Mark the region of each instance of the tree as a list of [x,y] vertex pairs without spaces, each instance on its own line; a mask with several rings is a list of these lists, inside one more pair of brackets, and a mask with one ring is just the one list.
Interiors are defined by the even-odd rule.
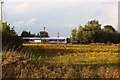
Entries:
[[105,29],[109,31],[113,32],[117,31],[110,25],[105,25],[104,28]]
[[83,27],[81,26],[80,25],[76,33],[76,37],[77,43],[80,43],[83,39],[83,33],[82,35],[83,31]]
[[28,32],[24,30],[21,34],[21,37],[35,37],[35,34],[31,34],[30,30],[29,32]]
[[22,41],[22,40],[23,39],[19,38],[14,29],[14,27],[10,28],[10,24],[7,23],[7,22],[3,22],[5,23],[2,23],[2,46],[4,47],[8,46],[6,47],[13,47],[14,46],[16,48],[21,45]]
[[44,31],[46,32],[43,31],[40,31],[38,35],[41,37],[49,37],[49,36],[48,32]]
[[116,32],[116,30],[110,25],[105,25],[103,29],[102,30],[103,33],[102,38],[104,43],[110,42],[115,43],[117,43],[118,42],[116,38],[117,38],[118,34],[118,32]]
[[92,21],[88,21],[88,22],[84,27],[80,26],[79,26],[78,30],[73,29],[72,31],[71,38],[73,42],[76,41],[78,42],[76,43],[86,43],[84,44],[89,43],[109,43],[107,42],[116,43],[120,43],[120,33],[115,30],[111,25],[105,25],[103,29],[101,29],[101,24],[96,20],[90,20]]
[[88,21],[88,22],[84,27],[80,26],[77,31],[76,38],[78,43],[85,43],[98,42],[100,41],[99,36],[100,38],[100,34],[101,26],[98,21],[94,20],[90,21]]
[[71,34],[71,41],[72,43],[76,43],[77,39],[76,41],[76,35],[77,29],[75,28],[76,29],[72,29]]
[[100,23],[96,20],[90,20],[92,21],[88,21],[87,25],[85,27],[86,29],[87,27],[90,32],[91,30],[91,42],[97,43],[95,42],[100,42],[101,28],[101,24],[98,24]]

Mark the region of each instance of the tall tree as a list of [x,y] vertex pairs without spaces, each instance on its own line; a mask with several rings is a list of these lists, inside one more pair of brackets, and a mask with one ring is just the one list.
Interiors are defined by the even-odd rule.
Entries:
[[100,41],[99,37],[100,39],[100,34],[101,26],[98,21],[94,20],[91,21],[87,21],[89,22],[83,27],[81,25],[78,29],[76,37],[78,42],[79,44],[79,42],[82,43],[87,43],[96,42]]
[[76,43],[77,39],[76,41],[76,35],[77,29],[75,28],[76,29],[72,29],[71,34],[71,41],[72,43]]
[[83,40],[83,36],[84,37],[82,33],[83,33],[83,27],[81,26],[80,25],[76,33],[76,37],[77,43],[79,43]]
[[91,42],[100,42],[101,28],[101,24],[96,20],[90,20],[92,21],[88,21],[87,25],[85,27],[86,29],[87,27],[90,32],[91,30]]

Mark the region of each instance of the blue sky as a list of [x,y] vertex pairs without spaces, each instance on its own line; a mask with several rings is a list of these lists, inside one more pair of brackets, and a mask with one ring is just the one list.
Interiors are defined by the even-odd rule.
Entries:
[[72,28],[78,28],[79,24],[80,25],[84,26],[89,20],[98,20],[102,26],[103,28],[103,26],[108,24],[113,26],[117,31],[118,27],[118,4],[117,0],[98,0],[96,3],[95,0],[73,0],[38,0],[16,0],[18,1],[12,0],[4,0],[3,11],[3,19],[8,22],[13,26],[15,26],[15,29],[18,34],[19,34],[24,30],[30,31],[33,33],[37,33],[42,30],[43,30],[44,25],[46,27],[46,31],[48,31],[50,36],[54,36],[53,37],[57,36],[58,31],[60,34],[60,36],[66,37],[70,37],[70,33]]

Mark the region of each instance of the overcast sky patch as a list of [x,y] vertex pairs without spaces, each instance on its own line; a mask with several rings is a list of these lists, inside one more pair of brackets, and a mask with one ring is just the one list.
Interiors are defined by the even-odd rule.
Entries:
[[[118,3],[116,2],[80,2],[73,0],[70,1],[66,0],[65,1],[61,0],[61,2],[60,2],[53,0],[50,2],[51,1],[46,1],[46,2],[42,0],[40,3],[40,1],[36,2],[29,2],[31,1],[25,2],[23,1],[16,3],[16,1],[11,2],[7,2],[7,0],[4,1],[6,1],[3,6],[3,19],[8,22],[12,25],[16,27],[15,28],[18,34],[20,34],[23,30],[27,30],[27,29],[33,33],[37,33],[42,30],[45,25],[47,31],[48,31],[51,36],[57,36],[58,31],[59,32],[61,37],[62,36],[69,37],[71,32],[71,30],[74,26],[74,28],[78,28],[79,25],[84,25],[89,21],[94,19],[99,21],[102,26],[102,27],[107,24],[109,24],[113,26],[117,31],[118,27]],[[108,0],[103,0],[106,1]],[[34,0],[30,0],[32,1]]]

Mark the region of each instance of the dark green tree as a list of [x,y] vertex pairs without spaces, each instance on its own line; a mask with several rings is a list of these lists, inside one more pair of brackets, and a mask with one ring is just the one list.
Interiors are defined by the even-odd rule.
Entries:
[[113,32],[117,31],[110,25],[105,25],[104,28],[105,29],[109,31]]
[[46,32],[42,31],[40,31],[38,34],[38,36],[43,37],[41,38],[48,37],[49,37],[49,36],[48,32],[44,31]]
[[10,28],[10,24],[6,23],[8,22],[3,22],[5,23],[2,23],[2,46],[5,47],[13,47],[13,45],[15,49],[16,48],[20,46],[22,42],[22,40],[23,39],[19,38],[14,29],[14,27]]
[[117,39],[119,33],[117,32],[116,31],[111,25],[105,25],[103,29],[102,30],[102,39],[104,40],[101,40],[105,43],[111,42],[112,43],[117,43],[118,42]]
[[21,34],[21,37],[35,37],[35,34],[31,34],[30,30],[29,32],[28,32],[24,30]]

